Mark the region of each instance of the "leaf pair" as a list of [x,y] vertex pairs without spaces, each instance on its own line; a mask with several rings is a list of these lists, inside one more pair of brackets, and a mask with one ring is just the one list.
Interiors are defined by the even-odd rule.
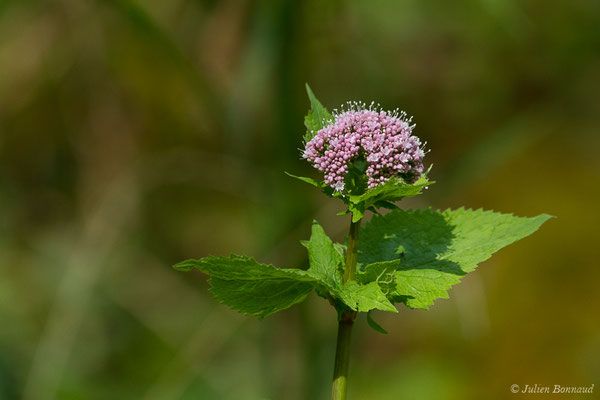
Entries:
[[355,281],[342,282],[342,267],[344,260],[344,247],[331,241],[320,226],[314,221],[310,241],[303,242],[309,253],[310,268],[306,271],[294,268],[282,269],[259,263],[251,258],[242,256],[208,257],[198,260],[188,260],[178,264],[173,268],[186,271],[196,268],[210,275],[211,293],[221,302],[247,315],[255,315],[261,318],[303,301],[313,289],[331,301],[339,310],[346,308],[361,312],[367,312],[373,309],[396,312],[395,303],[403,303],[410,308],[428,309],[437,298],[448,298],[447,291],[465,275],[498,250],[536,231],[551,216],[543,215],[527,218],[481,210],[467,210],[462,208],[457,210],[436,211],[429,209],[421,211],[405,211],[398,209],[387,214],[374,216],[361,230],[358,253],[359,266]]

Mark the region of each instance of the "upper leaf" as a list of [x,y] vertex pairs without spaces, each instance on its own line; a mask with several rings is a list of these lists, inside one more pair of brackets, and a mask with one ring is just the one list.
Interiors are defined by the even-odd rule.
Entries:
[[212,276],[209,282],[212,287],[210,291],[220,302],[247,315],[254,315],[260,318],[289,307],[304,300],[309,293],[315,288],[317,282],[304,271],[297,269],[280,269],[273,266],[259,263],[249,257],[233,255],[229,257],[217,257],[211,256],[197,260],[186,260],[174,266],[176,270],[186,271],[197,269]]
[[393,203],[407,197],[412,197],[421,194],[423,189],[434,182],[428,180],[425,173],[415,183],[411,184],[406,183],[402,179],[395,177],[391,178],[383,184],[368,190],[362,194],[349,196],[349,209],[353,214],[353,221],[356,222],[364,216],[365,211],[372,207],[374,211],[376,207],[393,208]]
[[392,294],[393,300],[405,303],[408,307],[427,309],[438,298],[448,298],[447,290],[460,281],[460,277],[474,270],[478,264],[486,260],[496,251],[534,232],[552,216],[543,215],[531,218],[522,218],[511,215],[479,210],[474,211],[461,208],[457,210],[435,211],[430,209],[422,211],[410,211],[396,210],[382,216],[376,216],[362,229],[358,256],[359,262],[365,264],[381,261],[400,260],[396,273],[396,287]]
[[306,90],[311,104],[311,108],[305,118],[304,122],[307,129],[307,133],[304,137],[305,142],[310,141],[316,134],[322,128],[329,122],[333,121],[333,117],[314,95],[308,84],[306,84]]
[[324,186],[324,184],[323,182],[319,182],[311,178],[307,177],[298,176],[285,172],[285,174],[291,177],[302,181],[311,185],[319,188]]

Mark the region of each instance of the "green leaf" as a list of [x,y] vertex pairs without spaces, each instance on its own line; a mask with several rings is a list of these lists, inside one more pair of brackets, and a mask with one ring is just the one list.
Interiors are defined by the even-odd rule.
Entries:
[[345,283],[342,289],[336,293],[342,301],[352,309],[361,312],[366,312],[375,309],[386,311],[397,312],[395,307],[381,290],[377,282],[372,282],[363,286],[354,280]]
[[379,286],[382,292],[386,295],[388,295],[394,292],[396,288],[396,284],[395,273],[402,260],[398,258],[398,260],[379,262],[368,264],[362,270],[358,270],[356,276],[356,280],[361,284],[365,285],[371,282],[376,282]]
[[244,314],[257,316],[261,318],[289,307],[304,300],[309,293],[316,287],[317,281],[304,271],[297,269],[280,269],[271,265],[261,264],[249,257],[232,255],[228,257],[217,257],[211,256],[197,260],[186,260],[174,266],[176,270],[185,271],[197,269],[211,276],[209,282],[212,287],[210,291],[214,297],[222,303]]
[[393,177],[383,184],[371,189],[360,195],[355,195],[349,196],[349,201],[357,206],[361,204],[363,210],[372,205],[383,206],[389,209],[389,203],[398,201],[406,197],[412,197],[421,194],[423,188],[434,183],[427,178],[424,173],[418,181],[412,184],[405,183],[401,178]]
[[319,101],[310,88],[308,84],[306,84],[306,90],[311,104],[311,108],[305,118],[305,125],[307,129],[307,133],[304,137],[305,142],[310,141],[316,134],[322,128],[329,122],[333,121],[333,117]]
[[325,233],[322,227],[315,221],[313,221],[312,228],[312,233],[309,241],[303,242],[308,251],[310,267],[307,273],[322,283],[331,291],[338,289],[342,284],[342,276],[339,270],[343,269],[344,259],[344,254],[343,249],[340,245],[334,244],[331,240]]
[[318,223],[314,221],[312,227],[312,232],[310,240],[301,243],[308,248],[310,267],[306,274],[318,281],[333,298],[337,299],[350,309],[363,312],[375,308],[387,311],[397,311],[393,305],[386,297],[386,292],[391,290],[394,278],[393,271],[397,268],[398,261],[368,264],[363,271],[359,271],[357,275],[357,281],[343,282],[342,275],[345,258],[343,245],[332,242]]
[[506,246],[535,232],[550,216],[544,214],[531,218],[525,218],[483,210],[466,210],[462,208],[457,210],[435,211],[430,209],[421,211],[410,211],[397,210],[381,216],[374,216],[361,231],[358,259],[360,263],[365,264],[381,261],[401,260],[396,273],[396,288],[391,294],[394,301],[405,303],[408,307],[426,309],[438,298],[448,298],[447,291],[455,284],[460,282],[460,278],[475,269],[478,264],[488,259],[493,253]]
[[[347,245],[339,243],[334,243],[334,247],[337,252],[341,255],[342,259],[346,260],[345,259],[345,252],[347,249]],[[343,272],[343,264],[341,267],[341,268]]]
[[377,208],[385,208],[389,210],[395,210],[399,208],[397,205],[389,201],[385,200],[380,200],[373,203],[373,206]]
[[348,203],[348,209],[352,214],[352,222],[355,223],[361,220],[364,215],[365,211],[364,203],[358,203],[356,204],[352,202]]
[[311,185],[319,188],[323,186],[323,184],[311,178],[298,176],[285,172],[285,174],[291,177],[302,181],[307,183]]
[[374,330],[378,332],[384,334],[385,334],[389,333],[376,322],[372,319],[371,315],[371,311],[370,311],[368,312],[367,313],[367,322],[370,327]]

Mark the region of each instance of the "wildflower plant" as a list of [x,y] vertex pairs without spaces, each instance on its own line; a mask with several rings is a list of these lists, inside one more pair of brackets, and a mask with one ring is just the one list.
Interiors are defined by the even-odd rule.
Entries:
[[[338,314],[338,333],[332,392],[332,399],[346,399],[351,330],[358,314],[366,312],[368,325],[380,333],[388,333],[371,318],[370,312],[374,309],[398,313],[397,305],[426,310],[439,298],[448,298],[447,291],[463,277],[500,249],[535,232],[550,216],[545,214],[528,218],[488,211],[461,208],[454,210],[402,210],[395,204],[404,198],[418,195],[432,183],[424,166],[425,146],[413,133],[415,126],[405,113],[397,110],[387,113],[374,104],[351,102],[330,114],[306,85],[311,107],[304,121],[307,129],[302,157],[323,174],[322,180],[288,174],[321,190],[325,195],[342,200],[347,208],[342,214],[351,214],[349,233],[346,243],[334,243],[317,222],[313,221],[310,239],[302,242],[308,252],[309,266],[307,270],[292,268],[283,269],[260,263],[247,256],[210,256],[196,260],[192,259],[176,264],[174,268],[181,271],[196,269],[210,275],[211,292],[218,301],[244,314],[262,318],[303,301],[313,291],[330,302]],[[370,211],[375,215],[360,228],[366,211]],[[379,212],[383,209],[391,210],[384,214]]]

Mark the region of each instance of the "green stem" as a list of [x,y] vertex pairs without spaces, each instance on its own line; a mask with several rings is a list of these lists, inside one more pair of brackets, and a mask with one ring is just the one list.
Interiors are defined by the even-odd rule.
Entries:
[[357,255],[359,235],[360,226],[361,220],[355,222],[351,222],[349,234],[349,238],[346,259],[346,263],[344,273],[344,282],[355,279],[355,275],[357,259]]
[[[352,329],[357,312],[349,310],[344,310],[340,315],[335,360],[332,393],[332,400],[345,400],[347,392],[347,381],[349,361],[349,355]],[[344,282],[355,279],[360,222],[360,220],[356,222],[351,222],[345,268],[344,273]]]
[[332,400],[345,400],[347,392],[347,381],[349,361],[349,355],[352,329],[356,315],[356,312],[352,311],[343,311],[340,318],[338,330],[338,336],[337,340],[336,353],[332,391]]

